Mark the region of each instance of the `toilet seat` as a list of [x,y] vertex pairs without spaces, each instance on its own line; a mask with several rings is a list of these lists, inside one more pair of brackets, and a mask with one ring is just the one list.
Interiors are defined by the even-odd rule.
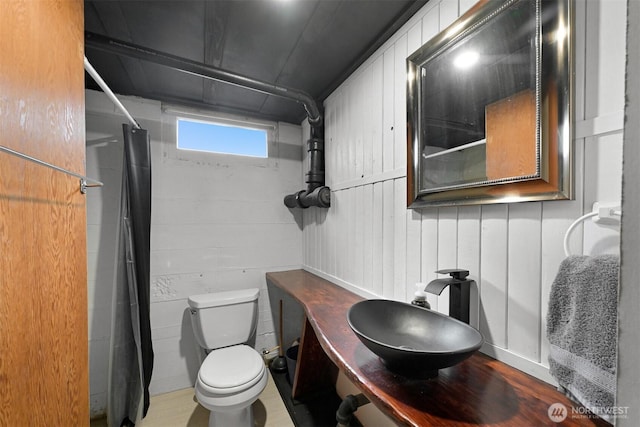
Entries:
[[266,368],[263,360],[256,350],[246,345],[242,344],[214,350],[206,357],[198,373],[199,383],[205,391],[211,394],[221,396],[237,393],[250,388],[263,378]]

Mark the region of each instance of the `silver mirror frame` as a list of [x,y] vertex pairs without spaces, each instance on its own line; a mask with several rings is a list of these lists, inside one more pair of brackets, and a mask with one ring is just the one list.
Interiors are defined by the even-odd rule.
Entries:
[[[573,34],[574,29],[572,0],[509,0],[503,1],[481,0],[450,26],[429,41],[407,59],[407,208],[414,208],[520,202],[550,200],[565,200],[573,198]],[[454,46],[472,30],[486,24],[494,16],[512,4],[524,1],[536,1],[537,16],[545,13],[545,24],[538,18],[535,26],[537,42],[541,48],[553,50],[537,56],[536,73],[536,96],[538,171],[537,176],[504,180],[496,183],[487,181],[458,188],[445,189],[434,191],[420,191],[420,177],[425,171],[420,171],[421,142],[421,67],[432,57]],[[540,44],[543,39],[565,31],[561,42]]]

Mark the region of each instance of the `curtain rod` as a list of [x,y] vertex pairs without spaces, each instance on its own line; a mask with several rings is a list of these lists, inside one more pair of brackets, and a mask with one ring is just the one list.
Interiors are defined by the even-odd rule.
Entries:
[[98,73],[89,62],[85,55],[84,60],[84,68],[87,72],[101,88],[104,92],[110,99],[121,111],[136,129],[141,129],[140,125],[136,121],[130,114],[124,106],[118,99]]

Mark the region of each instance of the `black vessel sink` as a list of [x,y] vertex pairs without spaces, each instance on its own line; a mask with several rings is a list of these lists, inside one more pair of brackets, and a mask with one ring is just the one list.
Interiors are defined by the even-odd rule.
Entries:
[[460,321],[440,313],[409,304],[390,300],[364,300],[353,305],[349,310],[347,317],[351,328],[367,348],[377,355],[389,370],[408,377],[427,378],[437,376],[437,370],[455,365],[469,357],[480,348],[483,342],[483,337],[476,329]]

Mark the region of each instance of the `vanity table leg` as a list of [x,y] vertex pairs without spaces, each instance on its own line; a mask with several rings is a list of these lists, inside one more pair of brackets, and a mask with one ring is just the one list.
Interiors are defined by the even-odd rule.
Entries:
[[337,376],[337,369],[325,353],[320,344],[313,328],[306,317],[305,317],[300,344],[296,369],[293,382],[292,391],[292,398],[298,399],[310,394],[327,390],[329,388],[333,390]]

